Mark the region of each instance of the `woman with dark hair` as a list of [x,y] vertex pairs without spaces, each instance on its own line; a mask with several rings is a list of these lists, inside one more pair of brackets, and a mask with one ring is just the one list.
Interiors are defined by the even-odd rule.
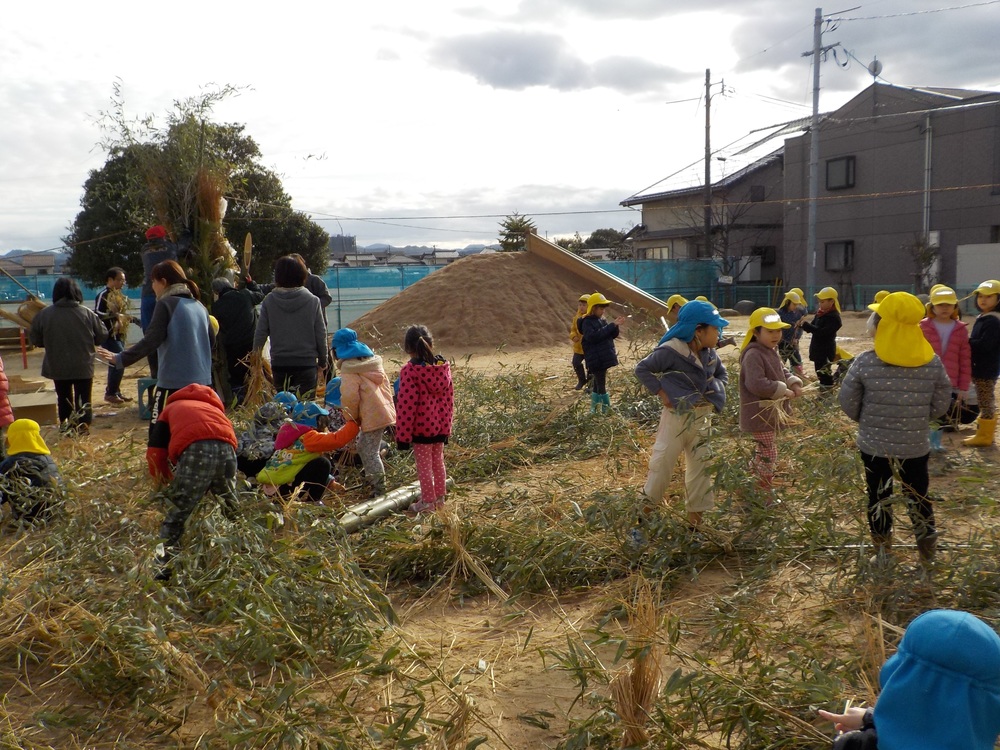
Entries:
[[274,271],[275,289],[263,299],[253,342],[254,351],[261,351],[266,341],[270,338],[271,354],[271,367],[276,390],[294,392],[304,398],[315,391],[319,372],[325,370],[327,363],[327,343],[325,319],[319,299],[304,286],[308,273],[305,265],[293,257],[285,256],[277,260]]
[[101,348],[97,353],[101,361],[123,368],[138,361],[152,352],[157,352],[159,363],[156,391],[153,401],[151,425],[155,423],[168,395],[190,384],[212,386],[212,351],[216,335],[210,325],[207,311],[200,301],[200,291],[196,283],[187,278],[182,268],[176,261],[168,260],[157,264],[151,271],[151,283],[157,297],[151,320],[144,333],[143,339],[123,352],[117,353]]
[[53,304],[39,311],[33,319],[29,337],[34,345],[45,349],[41,372],[42,376],[53,380],[56,388],[58,417],[63,431],[87,433],[92,419],[92,388],[94,372],[94,356],[97,346],[103,343],[106,337],[106,329],[94,312],[82,304],[83,295],[76,281],[67,277],[61,277],[54,283],[52,295]]

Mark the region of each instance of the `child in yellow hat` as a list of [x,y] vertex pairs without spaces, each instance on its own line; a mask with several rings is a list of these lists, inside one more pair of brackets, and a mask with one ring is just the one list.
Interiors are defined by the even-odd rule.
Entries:
[[996,427],[996,413],[995,390],[997,380],[1000,375],[1000,313],[997,309],[1000,298],[1000,280],[986,280],[973,292],[979,313],[969,338],[971,354],[971,370],[980,410],[976,435],[963,441],[965,445],[976,447],[993,446]]
[[62,495],[63,483],[59,471],[41,434],[38,423],[29,419],[19,419],[12,422],[7,431],[6,441],[7,457],[0,464],[0,505],[9,502],[14,520],[31,522],[37,519],[47,518]]
[[773,489],[774,466],[777,460],[776,435],[783,425],[778,410],[791,413],[786,399],[798,397],[802,392],[802,381],[783,367],[778,348],[784,331],[791,328],[773,308],[759,308],[750,315],[748,331],[741,347],[739,386],[740,396],[739,423],[741,431],[750,433],[756,444],[751,470],[756,478],[757,488],[767,493],[766,505],[774,504]]
[[571,364],[577,377],[577,383],[574,390],[582,390],[587,384],[588,378],[584,364],[585,360],[581,333],[578,327],[579,320],[587,314],[587,309],[589,294],[579,296],[578,306],[571,323],[569,334],[573,350]]
[[587,314],[578,321],[578,327],[581,334],[585,360],[587,368],[593,381],[593,389],[591,395],[591,412],[610,411],[610,401],[606,388],[606,378],[607,370],[618,365],[618,360],[614,342],[626,320],[625,316],[620,316],[610,323],[602,318],[611,302],[600,293],[593,293],[588,298]]
[[859,424],[857,442],[863,463],[868,497],[868,523],[877,554],[873,561],[882,563],[892,544],[893,516],[891,501],[894,480],[898,478],[902,485],[921,560],[928,563],[934,556],[937,534],[932,506],[927,496],[929,486],[928,463],[930,448],[927,427],[930,421],[942,417],[950,405],[952,386],[944,367],[925,338],[919,324],[925,313],[923,303],[911,293],[897,292],[868,307],[878,314],[873,350],[858,355],[841,384],[839,402],[844,412]]
[[815,294],[819,301],[817,312],[812,321],[800,320],[798,326],[812,334],[809,349],[809,357],[813,364],[820,384],[821,391],[830,391],[835,383],[831,364],[836,360],[836,335],[842,325],[841,312],[837,290],[832,287],[825,287]]
[[665,317],[668,329],[676,324],[678,315],[681,307],[689,301],[680,294],[673,294],[665,301],[668,311]]
[[[924,335],[944,365],[952,384],[952,400],[947,420],[954,425],[960,421],[963,401],[971,383],[971,355],[967,325],[959,320],[957,295],[952,288],[937,284],[930,293],[926,317],[919,323]],[[941,428],[935,424],[930,431],[931,448],[936,452],[943,452]]]
[[787,362],[794,372],[800,379],[804,378],[803,362],[799,346],[802,330],[797,324],[806,314],[806,305],[800,293],[793,289],[786,293],[777,311],[782,322],[787,323],[788,327],[782,330],[782,337],[778,347],[778,352],[782,362]]

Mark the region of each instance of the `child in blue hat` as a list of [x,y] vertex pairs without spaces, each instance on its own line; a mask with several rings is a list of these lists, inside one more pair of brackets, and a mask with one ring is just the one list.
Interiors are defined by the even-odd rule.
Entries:
[[634,374],[650,393],[658,397],[663,407],[655,441],[650,455],[649,470],[643,493],[650,501],[661,502],[669,485],[674,466],[681,452],[686,456],[686,507],[688,523],[694,529],[701,524],[703,513],[714,506],[714,496],[706,465],[707,439],[712,415],[725,406],[727,374],[716,349],[722,330],[728,323],[711,303],[695,300],[682,305],[676,322],[653,352],[637,364]]
[[382,358],[374,353],[368,346],[358,340],[356,332],[349,328],[341,328],[333,334],[332,349],[340,376],[339,391],[341,410],[347,420],[357,421],[360,431],[357,442],[357,451],[363,465],[366,483],[372,496],[379,496],[385,492],[385,469],[381,456],[382,442],[386,428],[394,426],[396,422],[396,414],[391,383],[384,370]]

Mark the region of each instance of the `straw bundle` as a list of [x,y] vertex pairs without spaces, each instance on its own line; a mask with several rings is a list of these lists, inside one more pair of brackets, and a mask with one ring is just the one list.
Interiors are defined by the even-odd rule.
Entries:
[[269,400],[274,394],[273,380],[269,363],[264,359],[261,350],[254,350],[242,361],[249,367],[249,374],[246,384],[245,406],[252,408],[257,408]]
[[486,568],[469,553],[463,542],[459,517],[452,511],[442,511],[440,515],[446,528],[451,545],[456,554],[458,567],[464,574],[471,570],[489,590],[501,600],[505,602],[509,599],[509,595],[495,582]]
[[466,747],[468,740],[470,720],[473,715],[473,702],[464,692],[453,695],[457,705],[446,720],[444,725],[437,735],[433,746],[438,750],[453,750]]
[[612,694],[617,712],[625,727],[621,747],[641,746],[649,740],[646,724],[661,683],[661,654],[657,642],[659,619],[652,593],[648,584],[644,581],[637,590],[635,606],[630,613],[630,626],[636,633],[635,641],[639,651],[628,666],[614,677],[611,683]]

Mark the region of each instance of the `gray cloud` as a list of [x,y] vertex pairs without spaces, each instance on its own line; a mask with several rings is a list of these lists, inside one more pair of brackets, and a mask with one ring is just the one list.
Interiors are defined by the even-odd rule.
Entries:
[[607,0],[521,0],[518,15],[526,18],[553,17],[570,12],[600,18],[647,20],[687,12],[692,12],[703,9],[701,5],[693,2],[674,2],[666,3],[661,0],[615,0],[611,3]]
[[561,91],[569,91],[603,87],[625,92],[654,89],[687,78],[675,69],[652,63],[637,57],[608,57],[591,64],[576,56],[562,37],[552,34],[532,32],[491,32],[483,34],[455,37],[440,41],[431,51],[431,59],[440,66],[470,75],[483,84],[499,89],[520,90],[536,86],[545,86]]

